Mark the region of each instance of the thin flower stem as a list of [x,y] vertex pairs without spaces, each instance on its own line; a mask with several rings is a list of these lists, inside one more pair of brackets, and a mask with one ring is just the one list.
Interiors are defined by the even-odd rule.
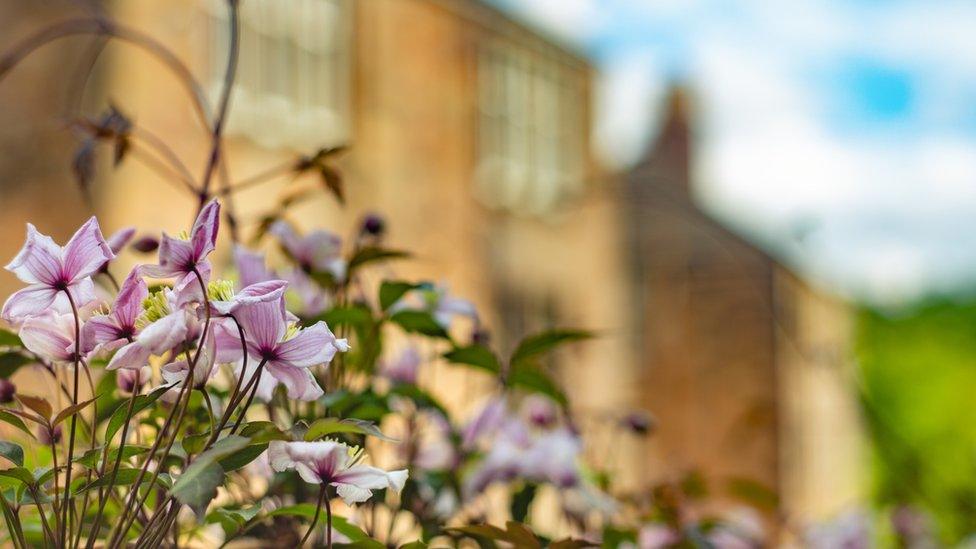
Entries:
[[[159,460],[159,466],[155,469],[147,490],[140,501],[138,507],[142,506],[148,497],[153,486],[162,470],[162,466],[168,456],[177,437],[184,417],[188,407],[194,381],[194,372],[202,354],[211,322],[211,311],[208,290],[199,271],[194,267],[191,271],[195,275],[203,296],[205,315],[205,323],[192,361],[188,361],[189,367],[181,389],[180,396],[186,395],[185,399],[177,399],[177,407],[181,409],[168,443]],[[154,521],[160,508],[157,508],[150,520],[151,525]],[[147,529],[142,532],[137,540],[141,540],[148,530],[148,524]]]
[[197,214],[202,209],[210,197],[210,183],[215,169],[219,161],[222,145],[222,136],[229,104],[230,97],[237,70],[239,55],[239,41],[238,0],[227,0],[229,15],[230,39],[228,60],[224,78],[222,93],[219,101],[217,114],[213,124],[212,135],[212,144],[207,166],[204,173],[200,190],[200,200]]
[[53,465],[54,496],[52,499],[52,509],[54,514],[55,524],[55,530],[59,535],[54,539],[56,545],[60,539],[60,533],[62,529],[61,522],[60,504],[58,502],[59,493],[58,471],[57,446],[54,437],[53,428],[49,434]]
[[176,188],[180,190],[190,189],[193,195],[198,194],[191,179],[187,179],[161,161],[153,155],[137,146],[134,146],[129,153],[132,157],[140,161],[146,166],[153,170],[165,181],[171,183],[178,183],[182,185]]
[[229,397],[227,406],[222,415],[217,429],[213,430],[206,446],[208,447],[217,441],[220,432],[228,422],[235,406],[243,381],[244,376],[246,372],[248,357],[245,335],[243,328],[233,315],[226,316],[232,320],[237,328],[241,344],[243,357],[241,373],[232,392]]
[[228,196],[239,191],[267,182],[277,177],[288,174],[294,170],[296,165],[296,161],[290,161],[272,167],[247,178],[221,190],[220,193],[223,196]]
[[204,401],[207,408],[209,417],[211,433],[213,433],[216,429],[216,419],[212,402],[210,397],[205,387],[200,389],[203,396]]
[[[71,478],[76,426],[78,412],[74,412],[70,417],[68,452],[65,465],[66,469],[65,493],[62,511],[64,516],[60,541],[62,548],[66,544],[69,535],[67,525],[70,517],[69,508],[71,504]],[[77,404],[80,381],[81,331],[80,320],[78,310],[70,291],[63,290],[71,307],[74,320],[74,374],[71,405]]]
[[[86,545],[86,549],[90,549],[93,547],[101,526],[101,521],[107,499],[107,495],[112,489],[119,470],[130,423],[132,419],[132,414],[135,402],[139,392],[138,381],[133,390],[131,398],[129,400],[125,421],[123,425],[118,452],[113,467],[107,487],[106,493],[100,491],[99,500],[99,504],[95,519]],[[99,473],[99,477],[103,476],[106,462],[108,458],[111,441],[106,439],[105,444],[105,451]]]
[[253,385],[245,403],[241,408],[236,421],[229,434],[234,434],[240,426],[253,399],[258,389],[266,360],[262,360],[248,385],[249,386]]
[[146,129],[141,127],[134,127],[132,131],[132,136],[138,138],[153,149],[162,156],[179,175],[181,180],[187,185],[187,189],[195,193],[197,192],[193,176],[188,168],[179,157],[165,141],[153,133]]
[[308,529],[299,543],[297,547],[303,547],[311,535],[318,521],[323,504],[325,504],[327,516],[327,545],[331,549],[331,509],[326,497],[327,489],[327,484],[323,482],[320,488],[318,500],[314,516],[312,521]]
[[49,539],[51,544],[55,545],[57,541],[55,534],[51,530],[44,512],[36,486],[29,489],[35,502],[46,539]]
[[[82,524],[89,507],[91,490],[87,490],[84,495],[79,516],[79,523],[72,546],[76,549],[80,541],[82,530]],[[93,399],[96,395],[96,391],[89,365],[86,361],[81,360],[90,389],[90,394]],[[92,402],[93,411],[92,420],[92,425],[96,424],[98,415],[97,404],[97,400]],[[93,431],[90,437],[90,451],[94,452],[96,447],[96,438]],[[86,485],[90,483],[92,479],[92,469],[88,468],[86,475]]]

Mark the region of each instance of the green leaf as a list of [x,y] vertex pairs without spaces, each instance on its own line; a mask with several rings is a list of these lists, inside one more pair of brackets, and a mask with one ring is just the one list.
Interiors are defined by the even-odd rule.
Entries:
[[253,421],[244,425],[240,432],[241,436],[250,437],[252,445],[262,443],[266,443],[275,440],[291,441],[292,437],[289,434],[282,431],[272,422],[268,421]]
[[0,441],[0,457],[3,457],[9,460],[18,466],[24,466],[24,452],[22,447],[16,443],[5,441]]
[[15,415],[5,410],[0,410],[0,420],[13,426],[34,438],[34,435],[22,420]]
[[418,540],[413,542],[407,543],[400,546],[399,549],[428,549],[428,544],[420,540]]
[[482,345],[475,344],[465,347],[456,347],[443,355],[445,359],[454,364],[461,364],[473,366],[491,373],[498,374],[501,370],[500,364],[494,353],[489,349]]
[[350,541],[358,547],[382,549],[386,546],[371,538],[362,530],[357,526],[350,523],[343,517],[338,517],[334,516],[332,520],[333,529],[350,539]]
[[402,281],[382,281],[379,291],[380,308],[384,311],[388,309],[409,291],[418,287],[419,285]]
[[599,545],[586,540],[571,538],[567,538],[555,541],[548,545],[549,549],[580,549],[594,547],[599,547]]
[[449,336],[444,328],[438,324],[431,314],[425,311],[403,310],[391,315],[390,320],[398,325],[406,331],[412,333],[417,333],[428,336],[449,339]]
[[[82,456],[75,458],[75,462],[93,469],[97,468],[104,450],[101,446],[87,451]],[[127,445],[123,448],[122,455],[122,460],[127,459],[148,452],[149,448],[145,446]],[[112,464],[119,457],[119,449],[116,447],[109,451],[107,463]]]
[[212,435],[209,431],[204,433],[185,436],[181,442],[182,447],[188,455],[196,454],[202,451],[206,445],[206,444]]
[[206,521],[209,524],[216,523],[220,524],[225,534],[225,539],[229,540],[231,538],[244,527],[246,523],[252,519],[260,512],[261,508],[258,504],[247,508],[237,509],[218,508],[207,514]]
[[225,472],[230,472],[241,468],[251,462],[263,453],[269,445],[267,442],[260,444],[253,444],[248,446],[241,450],[221,459],[218,463]]
[[352,418],[343,419],[333,418],[322,418],[313,422],[309,427],[304,437],[305,441],[314,441],[327,435],[341,433],[348,433],[368,435],[376,437],[383,440],[396,442],[396,440],[383,434],[376,425],[370,422]]
[[514,370],[510,373],[508,382],[512,385],[548,396],[565,408],[568,404],[568,400],[566,396],[551,377],[544,371],[538,368],[530,367],[523,367]]
[[38,414],[46,420],[50,419],[53,412],[52,406],[50,404],[46,399],[27,395],[17,395],[16,398],[25,406]]
[[199,519],[202,519],[209,503],[216,495],[218,486],[223,482],[225,472],[218,463],[212,462],[199,463],[195,462],[179,478],[170,493],[178,500],[193,509]]
[[30,471],[23,467],[19,466],[14,468],[4,470],[0,470],[0,476],[16,479],[28,485],[34,484],[35,480]]
[[17,352],[6,352],[1,354],[0,355],[0,378],[8,379],[21,367],[35,361]]
[[584,340],[594,337],[592,332],[582,330],[560,329],[555,329],[526,337],[521,341],[510,359],[512,367],[538,356],[549,352],[562,344]]
[[274,510],[268,513],[267,517],[282,516],[296,516],[311,519],[315,513],[316,505],[308,503],[302,503],[282,507]]
[[23,343],[17,334],[13,332],[6,329],[0,328],[0,346],[7,347],[23,347]]
[[[126,421],[129,404],[125,402],[118,407],[112,415],[106,428],[104,440],[107,442],[111,441],[114,436]],[[168,390],[173,386],[171,385],[166,385],[158,388],[149,393],[137,396],[133,404],[132,413],[133,417],[153,403]]]
[[380,261],[405,258],[409,257],[409,253],[403,251],[393,250],[367,246],[359,249],[351,259],[348,266],[348,272],[351,273],[358,268],[366,264]]
[[522,489],[512,495],[510,509],[512,518],[516,521],[521,522],[525,521],[532,502],[535,497],[538,486],[532,483],[527,483]]
[[[92,489],[104,486],[128,486],[134,484],[140,472],[140,468],[124,467],[120,467],[113,482],[112,475],[107,473],[75,491],[79,494]],[[146,473],[140,481],[140,485],[149,482],[152,478],[152,473]],[[162,474],[158,480],[157,478],[157,483],[161,484]]]
[[367,325],[373,321],[372,313],[369,308],[361,305],[352,305],[350,306],[342,306],[333,308],[319,316],[318,319],[324,321],[333,329],[339,326],[346,325],[358,326]]
[[197,456],[185,471],[176,481],[171,491],[172,495],[179,501],[191,507],[201,520],[209,503],[216,494],[217,487],[223,482],[224,470],[217,461],[241,450],[249,444],[249,438],[236,435],[230,435],[214,443],[214,446]]
[[97,399],[97,397],[88,400],[68,407],[59,412],[52,422],[52,427],[57,425],[74,414],[85,408]]
[[407,398],[411,400],[420,408],[434,409],[446,417],[449,415],[445,407],[434,397],[415,385],[405,384],[398,384],[390,389],[389,394]]

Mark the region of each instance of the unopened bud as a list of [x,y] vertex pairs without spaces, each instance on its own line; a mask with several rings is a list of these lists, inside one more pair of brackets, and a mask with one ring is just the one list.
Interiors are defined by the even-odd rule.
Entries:
[[39,428],[37,438],[40,443],[47,445],[55,445],[61,442],[62,434],[62,428],[60,424],[51,429],[43,426]]
[[377,214],[369,214],[364,217],[362,224],[362,233],[366,235],[374,236],[378,237],[383,235],[385,231],[385,220]]
[[653,429],[655,424],[654,420],[649,414],[642,412],[633,412],[623,417],[621,423],[625,428],[629,429],[635,433],[641,435],[646,435]]
[[137,251],[143,253],[150,253],[158,249],[159,245],[159,241],[157,238],[150,236],[144,236],[134,241],[131,245],[132,248]]
[[16,386],[10,381],[6,379],[0,379],[0,403],[9,403],[14,400],[14,396],[16,392]]

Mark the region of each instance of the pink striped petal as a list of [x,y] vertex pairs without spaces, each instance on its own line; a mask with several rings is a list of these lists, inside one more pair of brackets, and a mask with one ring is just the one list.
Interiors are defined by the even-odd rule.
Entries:
[[68,281],[73,282],[93,274],[99,270],[106,262],[112,260],[115,256],[102,234],[96,218],[92,217],[75,233],[64,248],[63,257],[63,275]]
[[265,365],[266,372],[276,379],[286,387],[289,398],[305,401],[314,401],[325,393],[307,368],[296,368],[277,362],[270,362]]
[[4,319],[10,322],[18,322],[30,316],[35,316],[43,313],[50,308],[58,295],[57,291],[43,284],[35,284],[16,292],[7,299],[0,314]]
[[278,360],[285,362],[292,366],[305,368],[320,364],[329,363],[338,351],[337,341],[334,335],[325,323],[320,321],[313,326],[303,329],[294,337],[280,344],[277,349]]
[[22,281],[30,284],[39,283],[52,286],[61,281],[62,267],[62,249],[49,236],[39,233],[33,224],[27,223],[27,237],[24,245],[17,255],[5,268],[13,273]]

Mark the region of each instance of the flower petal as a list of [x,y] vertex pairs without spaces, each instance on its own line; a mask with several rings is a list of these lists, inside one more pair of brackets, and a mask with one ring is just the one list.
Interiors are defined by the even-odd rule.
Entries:
[[42,284],[35,284],[16,292],[7,299],[0,314],[6,321],[17,322],[27,317],[41,314],[46,310],[50,308],[58,294],[56,290]]
[[148,364],[150,354],[149,350],[137,342],[132,342],[119,349],[112,358],[106,367],[107,370],[114,370],[122,368],[127,369],[138,369]]
[[283,313],[283,308],[280,302],[256,302],[243,305],[238,308],[235,316],[245,330],[247,339],[260,349],[273,349],[283,337],[286,330],[285,317]]
[[220,205],[215,198],[205,205],[201,210],[191,230],[191,241],[193,252],[193,257],[195,261],[199,261],[205,258],[214,249],[219,228],[220,216]]
[[265,281],[275,278],[271,272],[266,268],[264,255],[250,250],[242,246],[236,246],[234,252],[234,257],[238,271],[241,286],[246,286]]
[[158,265],[148,265],[143,267],[143,271],[146,275],[156,278],[166,278],[173,277],[188,273],[195,263],[192,246],[189,242],[174,238],[164,233],[159,246],[158,257]]
[[305,368],[330,362],[340,348],[335,336],[324,322],[321,321],[310,327],[303,329],[294,337],[281,343],[277,349],[278,359],[292,366]]
[[184,341],[187,335],[187,320],[186,313],[182,310],[177,310],[176,312],[169,314],[147,326],[138,335],[137,342],[152,354],[161,354],[171,349]]
[[131,271],[123,283],[116,298],[114,314],[118,321],[119,326],[125,328],[134,328],[137,319],[142,312],[142,303],[149,295],[146,283],[142,278],[140,269],[136,268]]
[[337,487],[337,493],[348,506],[367,501],[372,495],[372,491],[364,488],[349,484],[332,483]]
[[115,256],[102,234],[96,218],[93,216],[75,233],[64,248],[63,257],[63,275],[72,282],[91,275],[98,271],[106,262],[112,260]]
[[84,349],[89,353],[94,347],[120,338],[120,329],[115,319],[114,315],[96,315],[85,322],[83,329],[86,343],[92,348]]
[[114,254],[119,254],[126,244],[131,241],[136,231],[135,227],[127,227],[116,232],[109,236],[107,240],[109,247]]
[[265,368],[269,374],[287,387],[287,393],[289,398],[305,401],[313,401],[325,394],[309,370],[305,368],[297,368],[276,362],[270,362],[266,364]]
[[72,359],[74,343],[73,332],[73,326],[68,326],[65,319],[52,313],[46,315],[30,317],[23,323],[19,335],[26,348],[38,355],[54,361],[67,361]]
[[17,255],[5,268],[15,274],[22,281],[30,284],[40,283],[52,286],[60,281],[62,269],[62,249],[49,236],[39,233],[33,224],[27,223],[27,237],[24,245]]

